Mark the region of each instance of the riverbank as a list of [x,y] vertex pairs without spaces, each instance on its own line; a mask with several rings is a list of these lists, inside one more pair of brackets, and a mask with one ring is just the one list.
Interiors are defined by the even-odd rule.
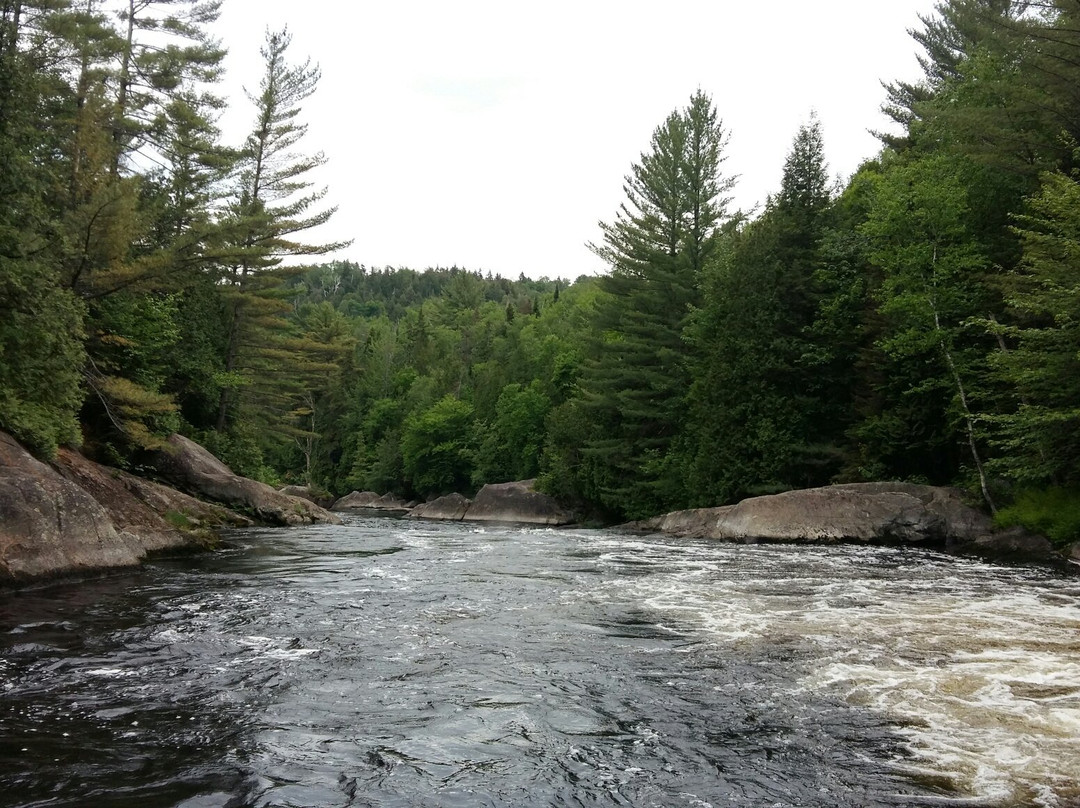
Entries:
[[1080,544],[1058,549],[1046,537],[1015,527],[999,530],[989,516],[966,503],[957,489],[896,482],[874,482],[798,490],[745,499],[733,505],[674,512],[625,526],[636,531],[655,531],[670,535],[739,543],[860,544],[913,546],[998,561],[1047,564],[1069,570],[1080,561]]
[[[155,553],[213,547],[222,528],[256,525],[292,525],[341,522],[339,517],[311,501],[236,475],[208,450],[177,434],[149,462],[156,481],[98,464],[67,448],[50,464],[34,458],[10,436],[0,432],[0,584],[15,584],[43,578],[134,566]],[[1016,528],[998,530],[988,516],[966,504],[955,489],[899,483],[867,483],[829,486],[748,499],[734,505],[674,512],[624,526],[635,531],[740,543],[830,543],[911,545],[998,561],[1050,565],[1070,573],[1080,571],[1080,545],[1057,549],[1044,537]],[[372,512],[439,521],[509,522],[542,526],[565,526],[574,523],[574,514],[526,481],[485,485],[472,501],[456,493],[421,505],[369,492],[351,494],[335,502],[333,511]]]
[[302,499],[282,495],[262,483],[236,476],[203,448],[177,435],[170,439],[168,448],[157,454],[156,471],[169,485],[94,463],[73,450],[61,449],[52,464],[36,459],[8,434],[0,432],[0,584],[17,584],[33,580],[138,565],[151,554],[210,547],[216,544],[218,529],[259,524],[296,524],[340,521],[334,515]]

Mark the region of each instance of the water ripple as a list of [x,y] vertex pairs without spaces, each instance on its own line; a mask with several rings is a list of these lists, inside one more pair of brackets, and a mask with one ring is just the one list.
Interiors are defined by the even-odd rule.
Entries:
[[447,525],[355,518],[342,527],[236,531],[223,553],[154,563],[141,571],[0,597],[0,805],[219,808],[306,806],[858,806],[891,805],[1067,806],[1080,804],[1075,772],[1080,770],[1080,594],[1075,583],[1039,573],[882,548],[739,547],[596,532]]

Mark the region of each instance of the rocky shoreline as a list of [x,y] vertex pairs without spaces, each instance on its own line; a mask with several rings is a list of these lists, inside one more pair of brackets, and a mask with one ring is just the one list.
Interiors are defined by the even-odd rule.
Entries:
[[[420,504],[370,492],[354,492],[324,509],[303,488],[291,487],[278,491],[263,483],[238,476],[200,445],[176,434],[149,462],[160,483],[94,463],[73,450],[62,449],[52,465],[35,459],[11,437],[0,432],[0,585],[16,585],[43,578],[137,565],[153,553],[214,547],[221,528],[254,525],[340,524],[339,513],[377,513],[415,519],[517,523],[560,527],[575,523],[575,514],[535,488],[534,480],[485,485],[472,500],[456,493]],[[1062,552],[1041,536],[1018,529],[998,530],[988,516],[964,503],[957,490],[901,483],[864,483],[795,491],[748,499],[734,505],[675,512],[621,527],[682,537],[738,542],[905,544],[1002,561],[1048,564],[1080,571],[1080,542]]]
[[623,526],[628,529],[659,532],[674,536],[743,543],[833,544],[840,543],[914,546],[995,560],[1054,565],[1080,564],[1080,542],[1061,552],[1046,538],[1019,528],[998,529],[989,516],[966,504],[957,489],[895,482],[877,482],[836,485],[750,498],[728,506],[680,511]]
[[330,509],[336,512],[363,511],[389,512],[415,519],[454,521],[505,522],[549,526],[564,526],[576,522],[576,516],[551,497],[535,490],[536,479],[484,485],[472,501],[457,492],[421,504],[404,502],[389,495],[379,495],[373,492],[354,492],[336,501]]
[[34,458],[10,436],[0,432],[0,584],[18,584],[49,577],[136,566],[153,553],[206,548],[216,544],[218,529],[259,523],[284,525],[318,522],[340,523],[339,517],[303,499],[280,494],[268,485],[237,476],[202,447],[178,435],[170,438],[168,447],[153,458],[154,471],[167,485],[94,463],[72,450],[62,449],[52,465]]

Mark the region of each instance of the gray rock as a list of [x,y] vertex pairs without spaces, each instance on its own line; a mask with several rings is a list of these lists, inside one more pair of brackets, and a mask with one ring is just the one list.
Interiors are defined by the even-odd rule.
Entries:
[[298,497],[309,501],[318,504],[315,496],[307,486],[293,485],[286,485],[276,490],[283,495]]
[[401,511],[408,511],[411,507],[406,501],[389,493],[387,493],[378,498],[370,507],[378,510]]
[[251,524],[248,520],[221,507],[205,504],[177,491],[92,462],[72,450],[60,449],[54,467],[35,459],[9,436],[0,432],[0,581],[18,582],[45,576],[70,574],[91,570],[138,565],[150,552],[203,547],[215,540],[211,530],[216,526]]
[[203,447],[182,436],[173,434],[169,439],[165,449],[156,453],[153,460],[155,470],[165,479],[197,497],[203,498],[242,510],[269,524],[288,525],[315,523],[340,523],[339,518],[322,508],[304,499],[279,493],[266,484],[236,475],[223,463]]
[[0,579],[10,581],[97,568],[131,566],[140,562],[140,549],[118,533],[104,508],[77,485],[63,478],[56,470],[34,458],[7,434],[0,433]]
[[959,491],[949,488],[887,482],[839,485],[750,498],[730,506],[674,512],[627,526],[632,528],[657,531],[680,536],[742,542],[911,544],[1005,559],[1049,560],[1060,559],[1048,540],[1019,529],[997,531],[989,517],[964,503]]
[[336,501],[332,506],[332,511],[367,510],[378,510],[383,511],[406,512],[411,506],[403,500],[389,493],[381,495],[374,492],[359,492],[355,491]]
[[987,517],[963,504],[958,493],[951,489],[906,484],[870,483],[834,486],[786,492],[779,494],[746,499],[734,505],[671,513],[639,524],[644,527],[678,535],[734,541],[913,543],[941,545],[972,540],[992,532],[992,524]]
[[471,504],[469,499],[458,493],[454,493],[437,498],[430,502],[415,506],[409,513],[409,518],[458,521],[463,520]]
[[969,549],[978,554],[1004,560],[1041,561],[1060,561],[1062,557],[1055,549],[1050,541],[1042,536],[1030,533],[1018,526],[976,538]]
[[193,546],[203,546],[216,543],[215,528],[224,527],[251,526],[252,520],[222,506],[204,502],[172,488],[91,461],[74,451],[61,449],[54,465],[61,475],[91,495],[105,510],[116,529],[123,535],[128,535],[148,551],[165,550]]
[[313,490],[308,486],[296,485],[287,485],[278,489],[279,493],[289,496],[298,497],[306,500],[324,508],[330,508],[335,500],[329,498],[323,493],[317,492]]
[[331,510],[338,511],[366,508],[370,508],[372,503],[378,500],[380,495],[370,491],[362,492],[354,491],[349,494],[336,500],[331,507]]
[[535,479],[498,484],[489,484],[482,487],[463,518],[470,521],[485,521],[514,522],[555,526],[568,524],[574,521],[573,515],[548,495],[535,491]]

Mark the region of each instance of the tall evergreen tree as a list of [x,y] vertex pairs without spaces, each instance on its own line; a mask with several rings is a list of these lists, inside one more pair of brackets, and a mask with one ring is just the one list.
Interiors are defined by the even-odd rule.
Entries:
[[290,332],[287,280],[303,270],[284,261],[293,257],[324,254],[343,247],[345,243],[307,244],[295,237],[328,221],[337,208],[316,209],[326,193],[325,189],[313,191],[306,175],[326,161],[322,153],[298,158],[294,152],[308,130],[298,119],[303,101],[314,92],[320,73],[308,60],[292,65],[286,55],[292,40],[287,31],[268,32],[261,52],[265,67],[258,94],[250,94],[256,113],[255,125],[246,142],[236,180],[235,195],[226,222],[227,241],[223,277],[227,319],[221,392],[219,396],[216,428],[219,434],[244,424],[260,423],[272,427],[294,409],[296,395],[304,390],[306,377],[327,370],[317,358],[321,348],[309,345]]
[[698,303],[701,270],[713,253],[733,182],[720,173],[727,136],[709,98],[699,90],[685,109],[672,113],[652,135],[651,148],[631,170],[624,185],[627,197],[612,223],[601,223],[604,242],[592,249],[609,263],[612,271],[599,282],[604,294],[599,300],[594,341],[582,380],[583,404],[595,430],[583,449],[582,491],[603,508],[622,515],[641,516],[678,503],[681,496],[679,472],[668,452],[683,425],[683,404],[690,381],[687,348],[682,335],[693,306]]
[[998,376],[1016,392],[1016,409],[998,416],[996,438],[1001,450],[994,465],[997,470],[1025,486],[1080,486],[1080,276],[1080,179],[1058,172],[1046,175],[1041,192],[1030,200],[1028,211],[1020,221],[1024,260],[1008,280],[1007,300],[1013,325],[1003,330],[1012,347],[991,355]]
[[815,119],[798,131],[785,163],[780,193],[770,201],[763,215],[730,238],[727,251],[709,272],[704,303],[690,332],[699,355],[692,398],[693,442],[689,447],[687,485],[696,503],[712,505],[747,494],[826,482],[835,468],[837,453],[822,412],[831,392],[820,388],[810,330],[816,311],[814,279],[831,196],[820,125]]
[[53,120],[43,117],[65,86],[56,69],[56,40],[49,34],[53,16],[66,10],[66,2],[0,2],[0,428],[9,431],[40,454],[51,455],[59,443],[78,442],[77,414],[82,401],[81,376],[85,359],[82,343],[84,306],[64,285],[56,264],[54,217],[47,200],[61,173],[54,157],[61,138]]
[[155,446],[176,425],[176,405],[167,390],[177,388],[167,363],[152,360],[164,347],[160,337],[178,334],[176,293],[197,284],[210,263],[205,251],[213,237],[214,190],[231,164],[213,121],[222,104],[212,91],[225,52],[210,38],[207,28],[217,19],[220,2],[183,0],[126,0],[118,15],[120,30],[112,29],[98,0],[84,0],[73,19],[71,42],[76,65],[73,122],[66,154],[69,178],[64,227],[67,245],[65,260],[69,285],[88,303],[86,382],[91,394],[82,415],[89,434],[105,445],[130,449]]

